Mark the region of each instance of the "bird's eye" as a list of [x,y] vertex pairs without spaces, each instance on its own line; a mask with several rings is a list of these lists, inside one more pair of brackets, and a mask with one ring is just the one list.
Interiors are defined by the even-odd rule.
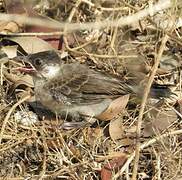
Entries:
[[34,61],[34,65],[38,67],[39,67],[43,64],[43,60],[39,58],[36,58]]

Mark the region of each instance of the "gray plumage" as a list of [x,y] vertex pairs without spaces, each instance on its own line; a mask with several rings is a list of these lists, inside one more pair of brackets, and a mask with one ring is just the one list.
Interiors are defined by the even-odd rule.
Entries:
[[29,55],[25,58],[27,62],[31,63],[34,69],[32,73],[35,85],[35,94],[38,101],[39,101],[46,107],[57,114],[68,113],[76,114],[76,113],[87,116],[96,117],[100,114],[107,109],[112,100],[120,96],[131,93],[135,94],[140,93],[141,89],[136,86],[132,86],[127,84],[123,81],[119,79],[105,73],[92,69],[85,65],[77,62],[69,63],[63,62],[55,51],[47,51]]

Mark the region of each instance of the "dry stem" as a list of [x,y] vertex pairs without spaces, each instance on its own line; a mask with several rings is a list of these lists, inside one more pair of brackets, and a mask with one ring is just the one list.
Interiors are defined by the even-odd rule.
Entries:
[[165,45],[168,39],[168,35],[165,35],[162,40],[161,45],[159,51],[159,52],[156,57],[155,63],[153,67],[152,72],[146,87],[144,93],[143,100],[142,98],[141,108],[139,114],[138,120],[137,123],[136,140],[136,149],[134,165],[133,170],[132,176],[132,180],[135,180],[137,176],[137,172],[139,160],[140,148],[140,143],[141,129],[143,116],[147,100],[149,92],[155,76],[157,70],[165,47]]
[[18,101],[18,102],[14,104],[7,114],[2,125],[1,131],[0,134],[0,145],[2,140],[3,139],[3,135],[5,130],[6,125],[12,113],[16,108],[18,106],[24,102],[24,101],[28,100],[31,96],[32,95],[28,95],[26,96]]
[[[95,29],[95,27],[98,29],[105,28],[109,26],[112,27],[122,26],[126,25],[130,25],[133,23],[137,22],[142,19],[150,15],[151,9],[152,8],[147,8],[142,10],[132,15],[125,17],[121,17],[120,19],[114,20],[106,20],[98,22],[82,23],[75,23],[63,22],[53,21],[46,19],[35,18],[29,17],[24,16],[15,14],[8,14],[0,13],[0,20],[12,21],[16,21],[20,23],[23,23],[29,25],[33,25],[47,27],[62,30],[64,30],[66,26],[67,33],[68,32],[70,32],[78,30],[86,30]],[[171,7],[171,2],[170,0],[166,0],[164,4],[164,1],[162,0],[160,1],[154,5],[153,4],[152,10],[153,14],[154,14],[160,11],[167,9]]]

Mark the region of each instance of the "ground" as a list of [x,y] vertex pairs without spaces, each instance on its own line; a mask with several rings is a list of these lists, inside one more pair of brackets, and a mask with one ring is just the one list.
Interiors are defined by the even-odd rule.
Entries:
[[[1,43],[0,102],[0,177],[7,179],[100,179],[138,179],[182,179],[181,146],[181,64],[182,54],[181,5],[180,0],[171,3],[159,1],[125,1],[121,0],[111,1],[107,0],[99,1],[80,0],[62,1],[32,1],[34,2],[16,0],[10,1],[1,1],[0,27]],[[122,81],[134,83],[137,88],[141,87],[141,92],[137,96],[132,94],[121,97],[120,102],[116,101],[114,106],[117,110],[116,115],[106,113],[92,125],[66,130],[62,128],[63,119],[52,114],[40,106],[32,106],[30,96],[34,94],[34,85],[31,77],[22,73],[13,70],[21,65],[11,59],[20,54],[25,55],[51,49],[58,50],[60,56],[68,62],[79,61],[98,71],[102,71],[116,77],[121,78]],[[165,84],[173,92],[164,94],[165,89],[159,88],[159,94],[165,97],[154,97],[147,91],[151,84],[160,84],[163,88]],[[8,21],[3,20],[9,17]],[[26,21],[21,17],[25,17]]]

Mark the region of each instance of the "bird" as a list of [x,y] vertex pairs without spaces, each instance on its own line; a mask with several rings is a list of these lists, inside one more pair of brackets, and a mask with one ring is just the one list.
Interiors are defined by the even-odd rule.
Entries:
[[[114,99],[121,97],[123,95],[130,94],[141,95],[144,87],[139,87],[136,84],[132,85],[119,78],[104,72],[96,70],[91,68],[87,65],[79,62],[67,62],[63,61],[55,50],[49,50],[32,54],[19,58],[19,59],[25,63],[25,67],[20,67],[19,70],[26,73],[30,74],[33,78],[34,84],[34,88],[36,100],[42,104],[42,105],[56,114],[65,116],[70,114],[76,122],[80,121],[80,116],[96,118],[107,109]],[[160,94],[159,97],[165,97],[170,94],[170,90],[168,87],[156,86],[156,85],[151,89],[151,94]]]

